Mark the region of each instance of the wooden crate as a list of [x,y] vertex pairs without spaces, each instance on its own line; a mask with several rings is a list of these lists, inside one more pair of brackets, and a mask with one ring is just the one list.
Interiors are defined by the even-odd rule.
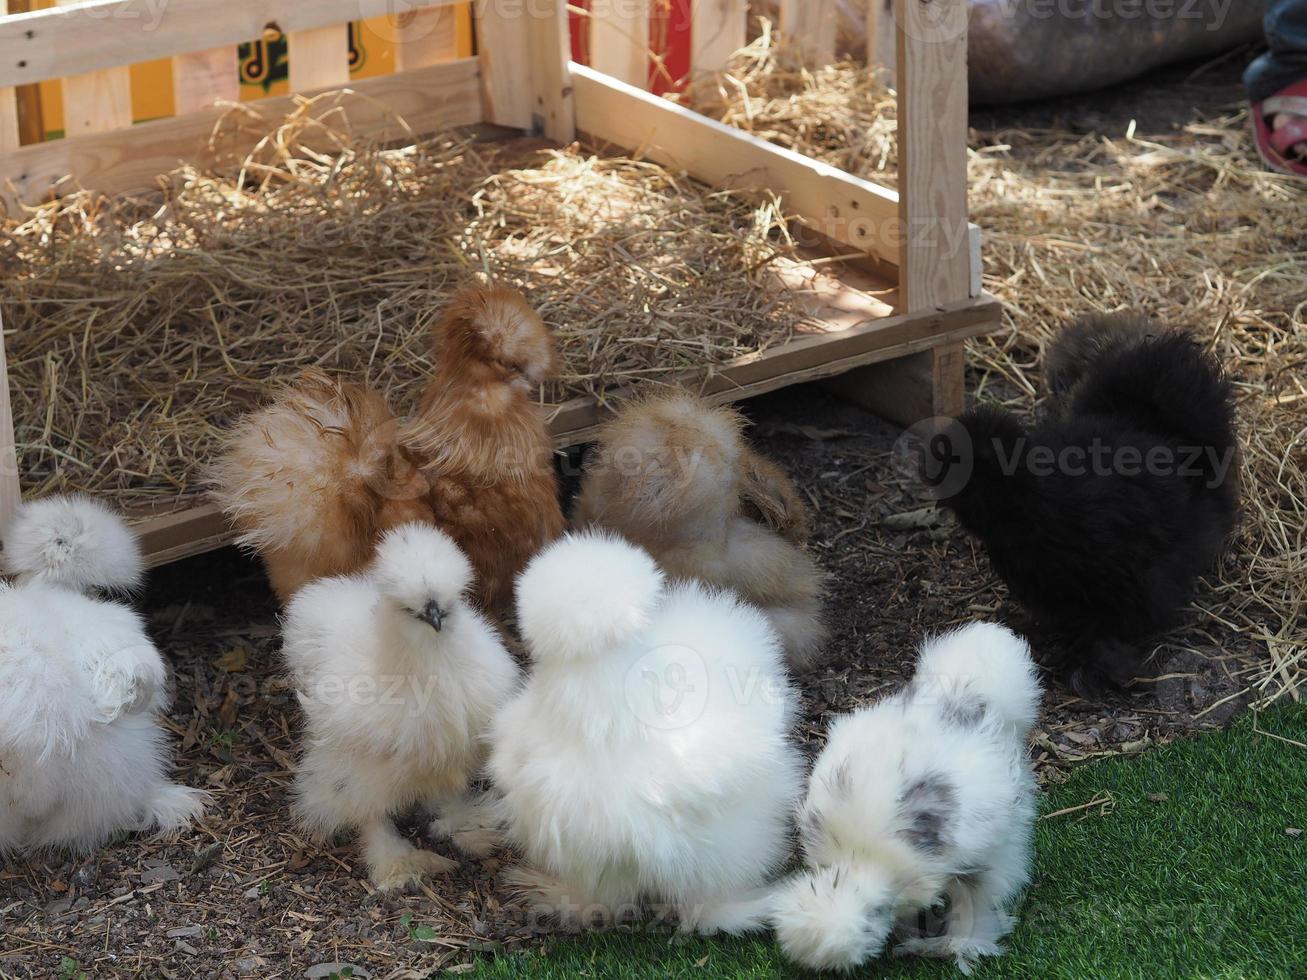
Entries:
[[[358,133],[382,132],[397,112],[419,135],[454,126],[488,123],[566,143],[579,134],[686,172],[709,185],[768,188],[782,195],[817,256],[852,251],[866,260],[824,264],[819,284],[805,295],[822,327],[785,345],[720,366],[703,388],[716,401],[736,400],[794,383],[840,375],[840,390],[902,423],[959,410],[963,399],[962,341],[994,327],[999,304],[980,290],[979,234],[966,217],[966,0],[896,0],[901,186],[898,193],[743,133],[645,92],[647,0],[609,0],[593,4],[591,50],[603,71],[570,62],[565,0],[475,0],[476,57],[450,59],[448,44],[432,43],[431,27],[454,0],[411,0],[395,25],[402,49],[397,74],[357,82],[351,125]],[[201,160],[230,88],[236,45],[274,27],[290,37],[292,89],[309,94],[346,84],[345,23],[394,13],[395,0],[175,0],[164,6],[133,0],[72,0],[68,5],[0,17],[0,194],[21,201],[37,201],[69,185],[110,192],[141,192],[181,160]],[[212,506],[196,502],[131,515],[155,565],[208,550],[229,541],[227,524]],[[693,69],[716,71],[744,40],[746,0],[693,0]],[[180,116],[131,125],[126,66],[161,57],[172,57]],[[50,142],[20,143],[14,87],[61,79],[68,136]],[[8,519],[20,501],[9,383],[0,342],[0,523]],[[592,434],[605,412],[592,398],[552,407],[548,419],[558,445],[577,444]],[[796,282],[816,282],[814,267],[800,264],[784,273]],[[290,108],[290,99],[270,99],[271,109]],[[809,0],[790,0],[791,12]]]

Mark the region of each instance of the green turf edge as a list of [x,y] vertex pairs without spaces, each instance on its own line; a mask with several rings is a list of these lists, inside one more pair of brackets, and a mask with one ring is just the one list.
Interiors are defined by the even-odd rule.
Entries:
[[[1041,801],[1045,815],[1110,796],[1111,803],[1039,821],[1035,879],[1020,909],[1020,925],[1007,942],[1007,956],[981,963],[972,976],[1080,980],[1087,978],[1307,978],[1307,835],[1291,837],[1285,829],[1307,827],[1307,750],[1255,731],[1307,743],[1307,705],[1284,705],[1242,720],[1229,730],[1170,745],[1140,758],[1106,760],[1083,766]],[[465,976],[494,980],[513,978],[758,978],[803,975],[784,961],[771,938],[678,940],[668,935],[634,931],[551,939],[542,949],[480,958]],[[884,957],[858,975],[897,977],[942,977],[959,974],[950,963]]]

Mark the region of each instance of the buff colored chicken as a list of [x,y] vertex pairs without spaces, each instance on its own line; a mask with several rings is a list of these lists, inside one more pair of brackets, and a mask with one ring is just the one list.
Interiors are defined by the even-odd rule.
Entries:
[[604,429],[584,479],[574,521],[577,528],[608,528],[648,550],[671,579],[692,579],[732,591],[763,611],[782,640],[788,661],[795,666],[810,664],[820,651],[827,636],[821,613],[825,577],[804,548],[810,530],[807,511],[788,476],[774,463],[756,454],[742,439],[743,416],[729,408],[715,407],[687,392],[678,392],[630,405]]
[[382,394],[311,371],[234,427],[212,472],[213,496],[240,532],[239,542],[262,555],[274,588],[284,604],[310,580],[359,572],[372,560],[377,540],[389,529],[414,521],[435,525],[449,534],[473,563],[482,607],[496,611],[510,604],[513,578],[532,555],[564,530],[548,435],[529,393],[555,371],[556,353],[551,334],[520,292],[505,286],[473,286],[457,294],[433,330],[437,363],[414,420],[402,424]]

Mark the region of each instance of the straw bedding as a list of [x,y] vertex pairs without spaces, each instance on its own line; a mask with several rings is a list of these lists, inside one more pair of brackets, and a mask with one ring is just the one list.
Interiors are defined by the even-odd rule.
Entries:
[[[1041,393],[1038,355],[1059,324],[1087,310],[1135,309],[1202,335],[1235,379],[1239,395],[1245,510],[1241,530],[1212,590],[1201,601],[1210,616],[1260,639],[1266,654],[1253,693],[1299,695],[1307,676],[1307,242],[1303,228],[1307,190],[1301,181],[1267,172],[1251,144],[1246,106],[1234,104],[1213,113],[1186,114],[1170,135],[1137,138],[1132,125],[1118,136],[1084,135],[1061,128],[973,130],[969,160],[970,217],[985,231],[985,287],[1006,306],[1006,330],[969,343],[976,396],[1029,412]],[[737,55],[728,74],[701,84],[688,96],[696,108],[762,137],[892,186],[896,175],[895,102],[885,73],[848,62],[809,71],[796,63],[764,22],[758,39]]]
[[[775,200],[712,192],[648,163],[593,155],[580,147],[551,152],[524,141],[498,145],[449,136],[395,150],[352,140],[342,120],[339,95],[307,102],[250,154],[199,170],[185,166],[161,178],[163,196],[123,200],[78,193],[5,220],[0,236],[2,299],[24,492],[35,495],[78,490],[109,493],[126,508],[142,508],[201,491],[202,470],[221,428],[263,398],[271,381],[313,364],[379,385],[402,412],[430,369],[427,330],[451,289],[473,275],[502,277],[524,288],[557,332],[563,355],[561,377],[543,396],[551,404],[625,383],[711,366],[786,341],[803,319],[789,295],[768,285],[770,264],[793,254]],[[248,126],[247,109],[225,125]]]

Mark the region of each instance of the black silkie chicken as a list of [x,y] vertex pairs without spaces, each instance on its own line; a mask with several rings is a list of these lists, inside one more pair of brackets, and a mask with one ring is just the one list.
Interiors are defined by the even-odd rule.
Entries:
[[[1139,675],[1148,638],[1175,625],[1191,597],[1196,579],[1214,564],[1238,515],[1237,456],[1232,389],[1215,360],[1189,335],[1135,316],[1097,316],[1075,320],[1050,347],[1044,362],[1054,410],[1030,428],[1003,410],[982,405],[966,412],[943,438],[946,452],[927,462],[927,479],[939,488],[942,504],[955,512],[964,528],[983,540],[995,569],[1017,601],[1043,625],[1074,637],[1072,687],[1083,693],[1104,681],[1124,687]],[[970,453],[972,470],[961,487],[949,485],[949,468]]]

